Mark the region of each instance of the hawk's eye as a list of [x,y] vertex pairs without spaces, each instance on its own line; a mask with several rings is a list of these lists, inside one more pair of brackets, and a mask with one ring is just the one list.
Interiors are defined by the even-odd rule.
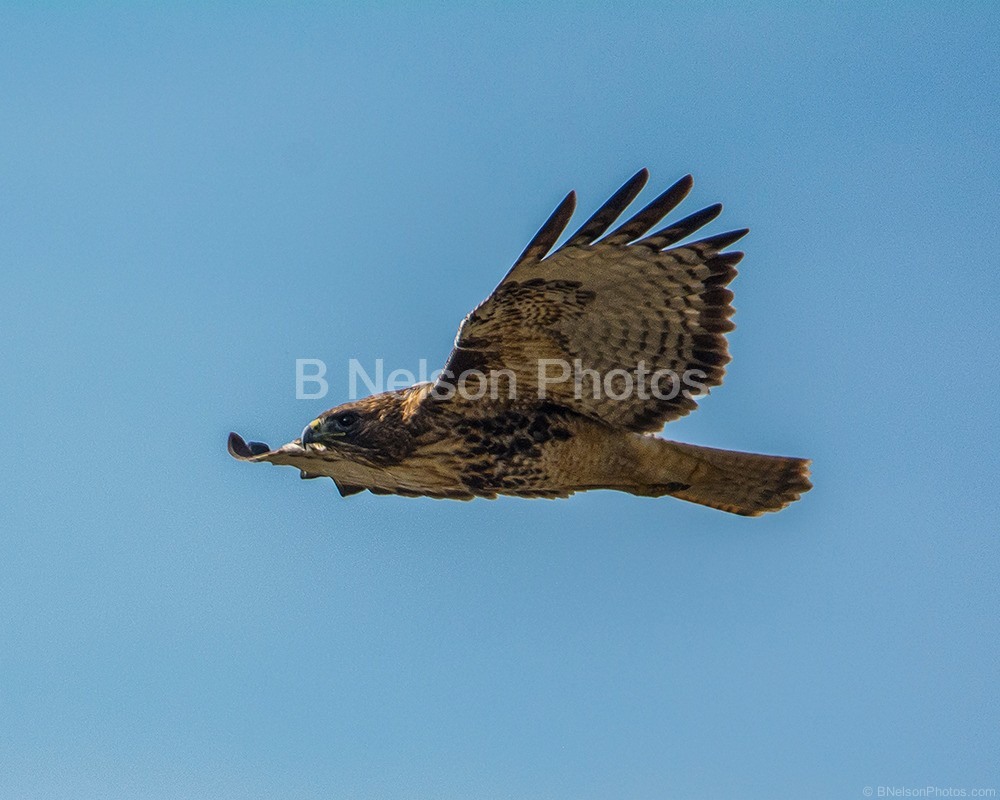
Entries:
[[355,412],[343,412],[331,418],[333,423],[334,427],[340,430],[346,430],[351,428],[359,422],[360,416]]

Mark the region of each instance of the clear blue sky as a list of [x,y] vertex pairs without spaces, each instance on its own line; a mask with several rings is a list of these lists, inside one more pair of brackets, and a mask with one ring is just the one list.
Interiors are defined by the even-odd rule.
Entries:
[[[0,10],[0,411],[7,450],[0,493],[0,793],[3,798],[572,798],[861,797],[863,786],[1000,788],[997,358],[1000,23],[992,3],[839,5],[558,5],[535,11],[439,4],[424,13],[391,6],[140,5]],[[654,176],[645,198],[690,171],[697,181],[688,211],[721,199],[727,208],[711,232],[747,225],[727,383],[666,434],[700,444],[814,457],[815,490],[786,512],[751,521],[675,501],[597,492],[562,501],[444,502],[363,496],[342,500],[328,481],[300,481],[293,470],[236,463],[224,450],[229,430],[279,444],[344,395],[348,357],[415,369],[420,358],[442,364],[461,316],[488,293],[564,193],[575,188],[586,213],[642,165]],[[332,366],[329,402],[295,400],[294,358],[321,357]]]

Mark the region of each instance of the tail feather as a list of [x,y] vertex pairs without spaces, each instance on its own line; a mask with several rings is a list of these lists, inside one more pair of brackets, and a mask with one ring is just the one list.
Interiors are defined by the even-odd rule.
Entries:
[[648,437],[658,445],[659,474],[663,482],[649,485],[649,494],[667,494],[685,500],[740,515],[755,516],[780,510],[798,499],[812,487],[809,477],[809,459],[756,454],[710,448]]

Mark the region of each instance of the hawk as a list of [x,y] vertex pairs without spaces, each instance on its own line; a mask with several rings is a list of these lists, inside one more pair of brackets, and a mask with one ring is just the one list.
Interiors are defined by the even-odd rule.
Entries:
[[610,489],[648,497],[670,496],[735,514],[754,516],[784,508],[811,488],[808,460],[717,449],[666,440],[655,435],[666,423],[694,410],[697,397],[721,383],[729,356],[725,334],[733,329],[730,284],[743,253],[725,250],[748,232],[744,229],[683,242],[722,212],[718,203],[656,230],[652,230],[689,192],[694,181],[687,175],[617,227],[612,227],[649,180],[645,169],[636,174],[557,249],[552,250],[570,221],[577,199],[572,191],[558,206],[490,296],[463,320],[444,370],[435,381],[363,398],[329,409],[307,425],[299,438],[276,449],[229,434],[228,450],[238,460],[296,466],[304,478],[331,477],[343,497],[361,492],[467,500],[503,496],[554,498],[592,489]]

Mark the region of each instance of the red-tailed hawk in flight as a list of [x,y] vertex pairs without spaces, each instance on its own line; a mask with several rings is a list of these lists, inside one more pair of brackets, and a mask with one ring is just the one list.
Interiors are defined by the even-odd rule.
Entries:
[[463,321],[444,371],[436,382],[371,396],[327,410],[305,428],[300,438],[276,449],[229,434],[229,452],[240,460],[295,466],[304,478],[331,477],[343,496],[362,492],[459,499],[505,495],[553,498],[591,489],[612,489],[643,496],[669,496],[751,517],[783,508],[810,489],[807,460],[715,449],[665,440],[654,435],[664,424],[694,410],[696,396],[721,383],[729,357],[725,334],[733,328],[730,284],[743,253],[724,250],[747,233],[741,230],[680,243],[721,213],[721,205],[711,206],[663,228],[649,231],[691,191],[692,179],[686,176],[621,225],[608,231],[643,188],[649,173],[643,169],[623,186],[558,249],[551,250],[569,222],[575,206],[575,192],[568,195],[542,227],[492,294]]

